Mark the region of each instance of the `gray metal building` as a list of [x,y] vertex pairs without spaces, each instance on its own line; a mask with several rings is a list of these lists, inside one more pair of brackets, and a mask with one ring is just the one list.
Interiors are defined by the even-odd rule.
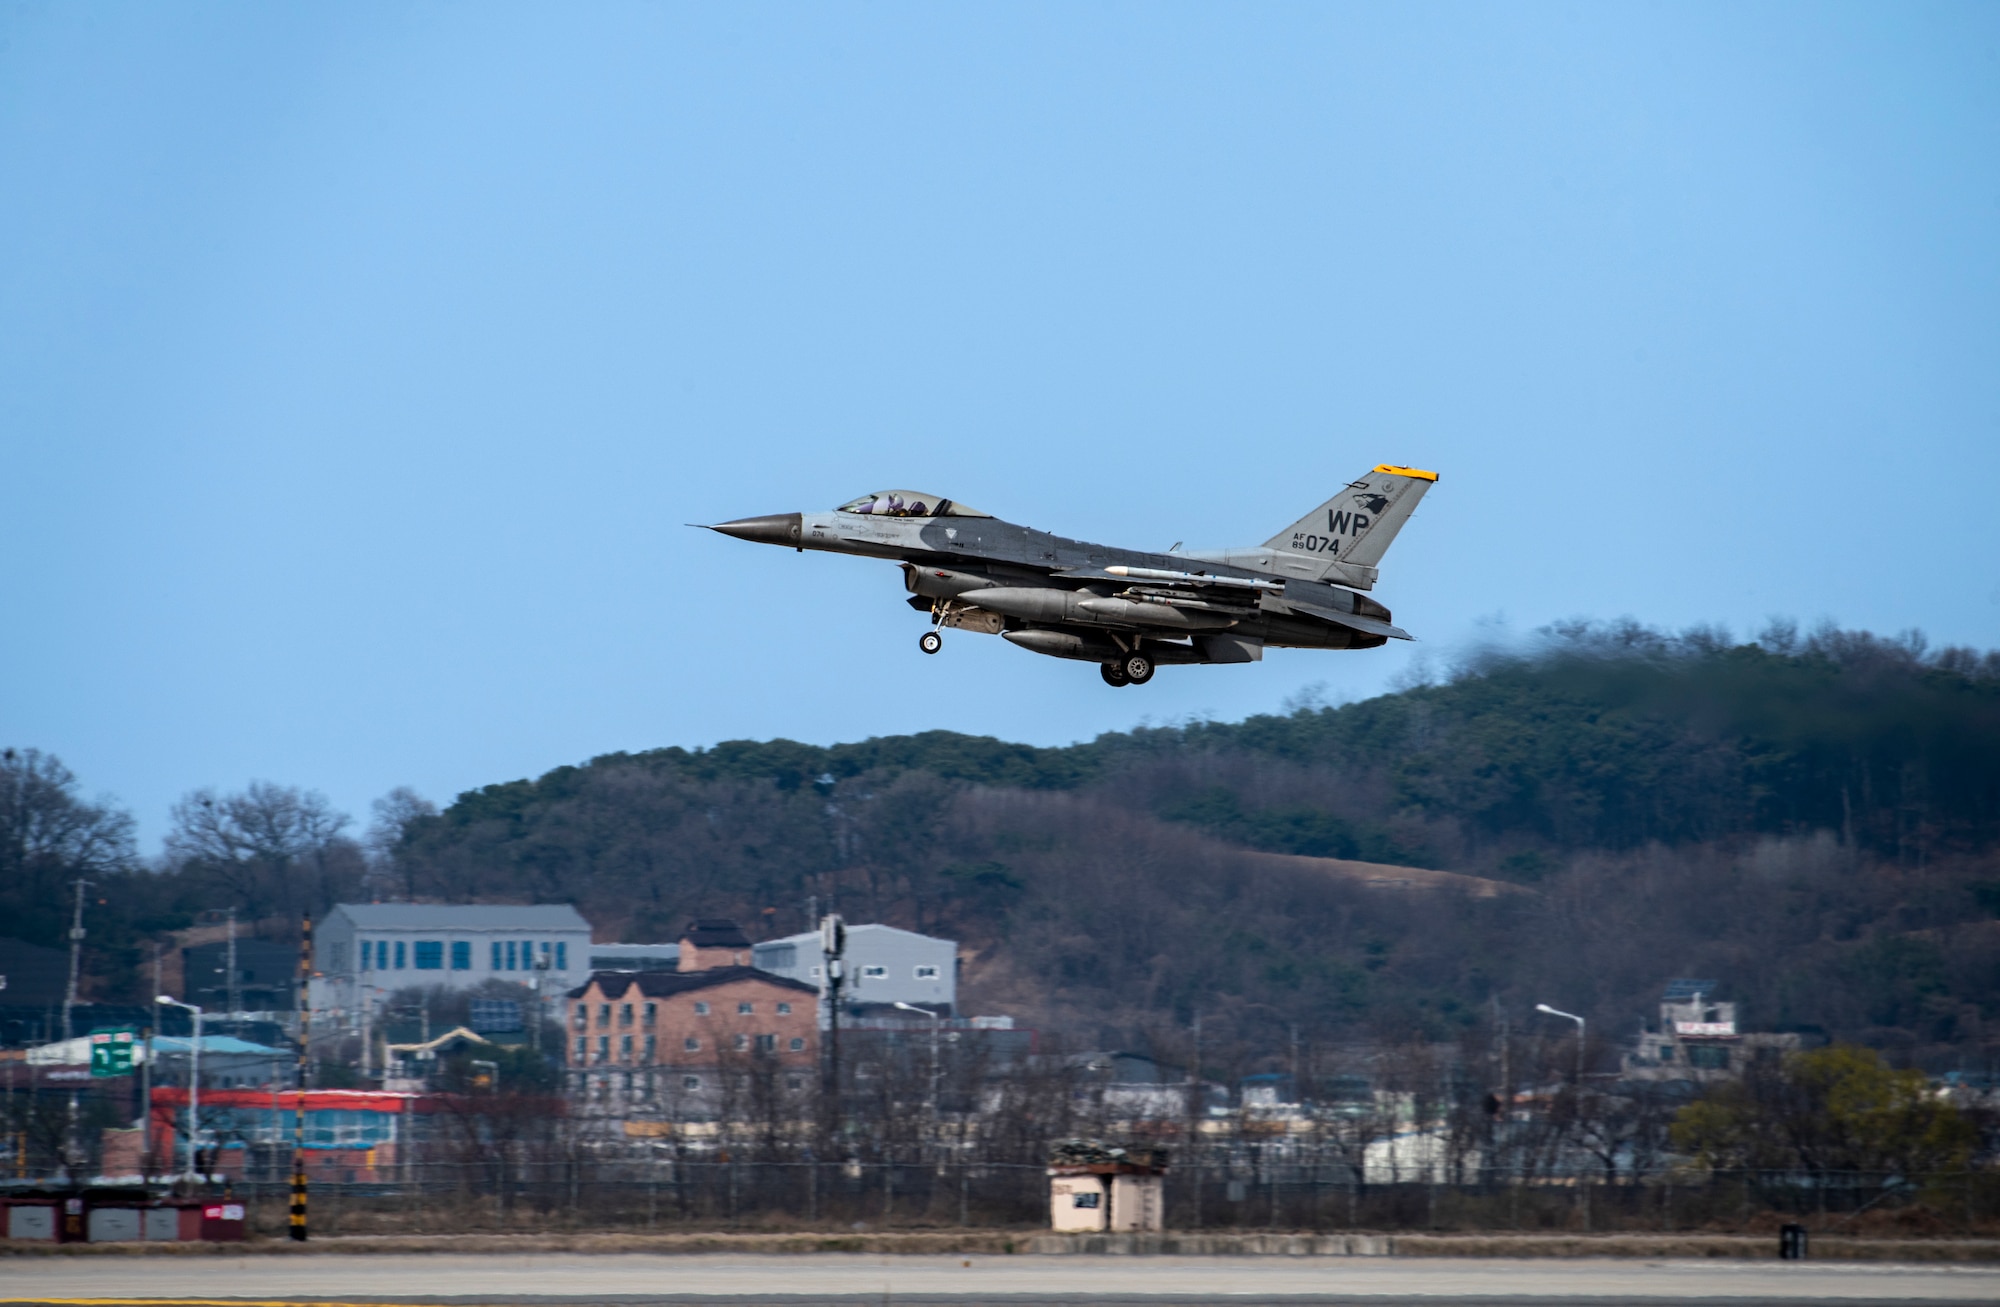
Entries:
[[[844,997],[849,1011],[868,1012],[904,1001],[948,1016],[956,1012],[957,942],[877,924],[847,926]],[[808,932],[753,945],[753,966],[812,985],[825,993],[825,980],[820,933]]]

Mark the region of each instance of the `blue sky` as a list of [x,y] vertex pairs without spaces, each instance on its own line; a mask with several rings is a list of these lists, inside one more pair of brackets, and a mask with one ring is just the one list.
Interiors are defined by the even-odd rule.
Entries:
[[[264,779],[319,788],[364,822],[370,798],[407,783],[436,799],[608,751],[781,735],[822,742],[941,727],[1055,744],[1142,722],[1271,711],[1315,684],[1328,699],[1366,695],[1471,641],[1577,616],[1756,629],[1772,614],[2000,646],[2000,6],[1989,4],[202,5],[0,3],[0,612],[0,737],[51,751],[135,810],[150,847],[180,793]],[[962,634],[926,659],[892,565],[755,547],[682,524],[832,504],[883,486],[913,486],[1073,536],[1141,546],[1255,544],[1379,461],[1437,468],[1443,479],[1387,559],[1378,594],[1423,644],[1351,655],[1279,650],[1255,668],[1166,668],[1147,688],[1107,689],[1092,670]]]

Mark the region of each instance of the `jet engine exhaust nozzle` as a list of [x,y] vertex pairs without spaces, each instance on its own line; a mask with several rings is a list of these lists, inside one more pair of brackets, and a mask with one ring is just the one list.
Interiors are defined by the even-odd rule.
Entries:
[[713,525],[709,529],[737,538],[755,542],[794,546],[799,544],[802,531],[802,513],[794,512],[745,518]]

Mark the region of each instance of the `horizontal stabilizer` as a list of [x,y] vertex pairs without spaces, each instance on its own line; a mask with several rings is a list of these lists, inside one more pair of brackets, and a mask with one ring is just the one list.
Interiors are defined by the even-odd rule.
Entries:
[[1403,640],[1413,640],[1412,635],[1388,622],[1355,613],[1343,612],[1330,607],[1302,602],[1288,596],[1283,602],[1286,607],[1362,633]]

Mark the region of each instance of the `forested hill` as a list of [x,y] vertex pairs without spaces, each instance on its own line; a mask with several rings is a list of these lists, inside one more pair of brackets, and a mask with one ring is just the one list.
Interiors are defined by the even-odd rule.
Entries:
[[1987,848],[2000,838],[2000,656],[1950,650],[1925,658],[1920,642],[1889,642],[1864,634],[1826,631],[1802,641],[1781,630],[1740,646],[1705,632],[1673,638],[1635,627],[1567,629],[1531,654],[1488,655],[1446,681],[1343,706],[1105,735],[1089,743],[1050,749],[940,731],[822,747],[783,740],[605,755],[585,765],[463,794],[441,819],[443,828],[464,829],[496,820],[530,827],[538,810],[585,793],[602,774],[638,772],[683,783],[765,783],[784,793],[919,773],[957,784],[1037,790],[1083,790],[1173,764],[1209,771],[1220,758],[1284,768],[1312,782],[1284,787],[1294,800],[1276,808],[1218,774],[1214,789],[1174,794],[1159,814],[1215,826],[1230,839],[1279,851],[1354,856],[1357,849],[1321,819],[1437,826],[1428,857],[1479,860],[1517,843],[1552,853],[1825,829],[1869,852],[1906,858]]
[[[1629,1026],[1667,975],[1719,975],[1759,1022],[1932,1047],[1982,1039],[2000,996],[1992,922],[2000,887],[2000,658],[1830,630],[1803,639],[1780,627],[1745,645],[1703,631],[1672,638],[1629,626],[1558,631],[1532,652],[1483,657],[1444,681],[1361,702],[1246,720],[1143,730],[1047,749],[937,732],[821,748],[782,741],[616,755],[463,795],[441,815],[411,821],[394,856],[403,893],[572,900],[624,938],[669,938],[688,915],[734,913],[770,932],[800,929],[812,903],[961,937],[975,953],[972,997],[1061,1020],[1089,1010],[1136,1029],[1201,1011],[1240,1011],[1244,1027],[1289,1018],[1328,1028],[1389,1023],[1446,1032],[1496,993],[1559,994]],[[1245,849],[1417,864],[1524,882],[1531,892],[1492,900],[1389,893],[1242,856]]]

